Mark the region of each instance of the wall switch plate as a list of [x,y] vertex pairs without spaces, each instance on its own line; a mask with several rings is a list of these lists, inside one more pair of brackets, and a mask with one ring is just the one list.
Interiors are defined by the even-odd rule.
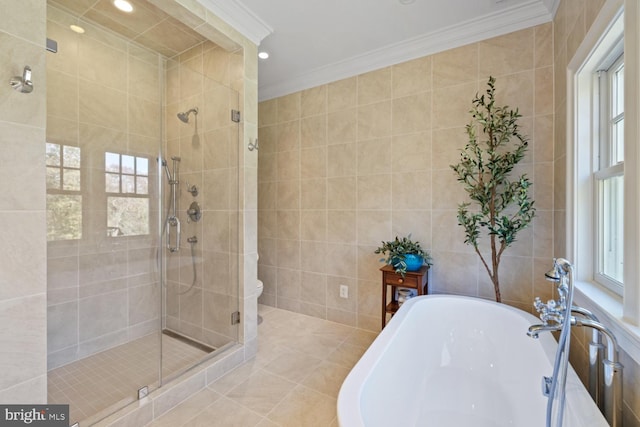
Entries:
[[348,298],[348,286],[344,285],[340,285],[340,297],[343,298]]

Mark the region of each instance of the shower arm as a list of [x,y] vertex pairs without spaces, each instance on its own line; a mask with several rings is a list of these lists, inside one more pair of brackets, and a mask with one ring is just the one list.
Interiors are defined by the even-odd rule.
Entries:
[[189,116],[192,112],[194,114],[197,119],[198,111],[199,111],[198,107],[195,107],[188,110],[189,111],[181,112],[177,113],[177,115],[178,119],[184,123],[189,123]]

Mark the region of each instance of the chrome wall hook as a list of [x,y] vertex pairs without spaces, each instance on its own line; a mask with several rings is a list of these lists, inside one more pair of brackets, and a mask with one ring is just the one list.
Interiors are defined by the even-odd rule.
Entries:
[[14,77],[10,79],[10,84],[13,89],[21,93],[31,93],[33,89],[33,84],[31,80],[31,74],[32,72],[30,66],[26,65],[24,68],[22,77],[18,76],[14,76]]
[[248,147],[249,151],[251,151],[258,150],[259,148],[258,144],[258,140],[256,137],[255,142],[256,143],[249,142]]

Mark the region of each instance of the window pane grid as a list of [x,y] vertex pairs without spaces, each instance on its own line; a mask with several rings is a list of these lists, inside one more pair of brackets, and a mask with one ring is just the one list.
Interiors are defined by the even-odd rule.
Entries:
[[148,189],[149,159],[125,154],[105,152],[105,190],[107,194],[107,235],[111,237],[133,235],[144,235],[149,234],[149,200]]
[[80,179],[80,147],[60,145],[61,144],[46,143],[46,184],[47,190],[57,190],[67,192],[78,192],[81,190]]
[[149,159],[142,157],[138,157],[122,154],[105,152],[105,189],[107,193],[118,194],[126,194],[129,196],[148,196],[148,171]]
[[612,104],[613,115],[618,115],[624,112],[624,62],[618,65],[613,74],[613,88],[612,92],[614,97]]
[[45,161],[46,167],[47,211],[47,237],[48,241],[59,240],[73,240],[82,238],[82,207],[81,184],[81,151],[80,147],[50,143],[46,143]]
[[599,149],[600,165],[594,169],[593,177],[595,186],[594,203],[596,221],[594,227],[596,246],[594,257],[594,280],[616,292],[621,293],[623,288],[623,255],[624,231],[623,227],[624,193],[624,59],[622,54],[602,72],[599,91],[600,127],[602,131],[594,148]]
[[611,99],[609,109],[610,113],[609,122],[609,133],[610,137],[609,146],[610,159],[607,166],[611,166],[617,163],[624,161],[624,64],[622,56],[614,62],[607,72],[609,76],[609,91],[611,95]]
[[622,259],[624,235],[623,234],[623,191],[624,185],[622,176],[614,176],[599,180],[598,184],[599,216],[599,229],[598,231],[600,252],[598,266],[598,272],[612,280],[621,284],[623,281],[623,263]]

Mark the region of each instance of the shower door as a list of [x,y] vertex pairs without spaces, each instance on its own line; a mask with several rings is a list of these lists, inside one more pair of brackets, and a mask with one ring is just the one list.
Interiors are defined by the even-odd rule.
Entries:
[[[50,403],[70,404],[71,421],[89,424],[138,398],[138,390],[145,387],[151,390],[160,384],[161,324],[160,215],[160,180],[157,160],[161,154],[162,131],[163,62],[161,55],[71,13],[55,2],[48,5],[47,37],[58,41],[58,53],[47,53],[47,115],[46,146],[48,269],[48,399]],[[72,32],[70,24],[84,28],[84,33]]]
[[[239,95],[231,86],[231,67],[236,62],[241,63],[242,55],[227,52],[212,44],[205,44],[166,62],[166,96],[164,168],[163,242],[166,270],[163,334],[187,343],[211,355],[238,341],[238,325],[233,314],[238,312],[238,202],[238,158],[239,124],[232,120],[232,111],[238,110]],[[169,368],[171,351],[166,347],[163,351],[163,382],[180,370]]]
[[[128,19],[129,31],[112,18],[111,2],[78,2],[74,0],[50,0],[47,5],[47,37],[57,41],[57,53],[47,53],[47,120],[46,139],[48,270],[48,403],[70,404],[71,421],[85,425],[99,420],[238,341],[239,135],[239,124],[232,120],[232,110],[239,110],[239,96],[233,85],[242,86],[242,52],[227,52],[143,0],[135,0],[136,9],[154,19]],[[155,29],[148,38],[134,35],[146,27]]]

